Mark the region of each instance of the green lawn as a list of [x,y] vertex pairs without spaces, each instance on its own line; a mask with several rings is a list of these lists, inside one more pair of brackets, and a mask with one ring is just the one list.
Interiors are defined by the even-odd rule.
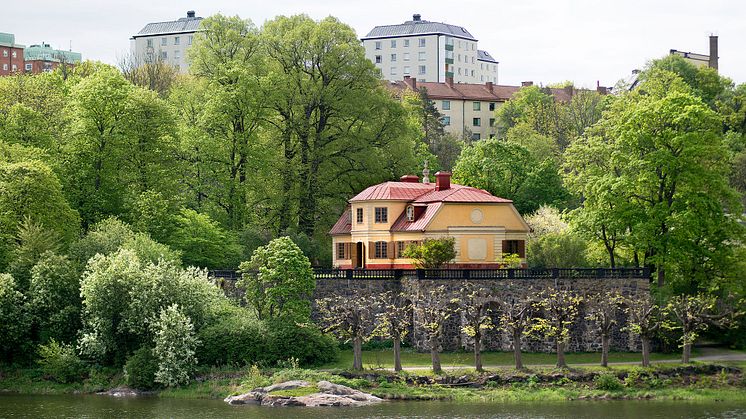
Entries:
[[[393,353],[392,349],[363,350],[363,368],[393,368]],[[473,354],[469,352],[441,353],[441,363],[443,367],[468,367],[473,366]],[[429,367],[431,362],[429,353],[420,353],[409,350],[402,350],[402,364],[403,368],[412,367]],[[483,366],[512,366],[514,362],[512,352],[482,352]],[[552,365],[556,363],[556,355],[549,353],[523,353],[523,362],[525,366],[536,365]],[[566,353],[567,364],[589,364],[600,363],[600,353]],[[343,350],[338,361],[324,365],[320,369],[349,369],[352,364],[352,349]],[[641,353],[618,352],[609,354],[609,362],[641,362]],[[652,361],[667,360],[680,360],[680,354],[676,353],[667,354],[659,353],[654,353],[650,355]]]

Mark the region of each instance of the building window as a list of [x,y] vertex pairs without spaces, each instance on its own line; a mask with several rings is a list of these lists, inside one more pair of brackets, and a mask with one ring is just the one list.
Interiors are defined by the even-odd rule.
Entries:
[[489,109],[490,111],[494,111],[496,107],[496,103],[494,102],[490,102],[489,105]]
[[479,140],[481,139],[481,135],[478,133],[472,133],[471,139],[474,140]]
[[403,255],[406,248],[406,242],[404,241],[398,241],[397,244],[397,257],[401,258]]
[[419,52],[418,57],[419,61],[425,61],[426,59],[426,53],[424,52]]
[[17,71],[17,66],[16,64],[12,64],[12,71]]
[[406,210],[406,214],[408,221],[414,221],[414,207],[410,205],[408,205]]
[[473,70],[471,70],[471,76],[474,77],[475,75],[475,71]]
[[167,51],[161,51],[161,59],[165,60],[166,58],[167,60],[168,56]]
[[8,64],[3,64],[3,70],[6,71],[8,70]]
[[420,65],[418,70],[420,75],[422,75],[426,73],[426,66],[422,65]]
[[480,125],[481,127],[481,118],[475,117],[477,118],[473,118],[473,126],[479,127]]
[[391,48],[396,48],[397,44],[396,40],[391,40],[391,44],[390,42]]
[[8,51],[9,50],[5,49],[3,51],[3,57],[8,57]]
[[376,207],[375,210],[375,222],[378,223],[386,223],[388,222],[387,213],[387,208],[385,207]]
[[345,259],[345,243],[337,243],[337,259]]
[[461,69],[459,66],[458,70],[458,74],[461,75]]
[[388,257],[388,252],[387,245],[388,243],[384,241],[378,241],[376,242],[375,243],[375,249],[374,258],[377,259],[383,259]]
[[390,74],[392,75],[396,75],[397,73],[397,67],[391,67],[390,70]]
[[450,100],[443,100],[442,103],[442,107],[441,105],[442,110],[450,110],[451,108]]
[[419,81],[417,82],[423,82],[423,83],[427,81],[425,78],[421,78],[417,80]]
[[461,54],[458,54],[457,57],[458,62],[461,62]]
[[153,46],[153,39],[147,39],[147,46],[148,48],[152,48]]
[[524,257],[524,253],[521,248],[524,241],[518,240],[506,240],[503,242],[504,248],[502,249],[503,253],[516,254],[520,257]]
[[17,53],[16,51],[12,51],[12,57],[15,58],[17,57]]
[[382,48],[382,42],[380,41],[375,41],[375,49],[377,50],[381,50]]
[[381,64],[382,62],[382,56],[380,55],[376,55],[375,58],[375,63],[377,64]]
[[472,55],[471,59],[471,63],[473,64],[475,63],[475,59]]
[[410,54],[408,53],[404,53],[403,58],[404,61],[409,61],[410,59]]
[[426,45],[426,39],[424,38],[419,38],[419,47],[425,47]]
[[441,119],[442,122],[444,126],[450,126],[450,116],[443,116]]
[[397,60],[397,54],[391,54],[391,60],[392,62],[396,62]]
[[174,45],[180,45],[180,37],[176,36],[175,38],[174,36]]
[[473,102],[473,111],[480,111],[481,109],[481,102]]
[[405,39],[404,42],[404,47],[409,47],[410,45],[410,41],[407,39]]
[[31,63],[27,63],[26,65],[25,63],[25,67],[26,71],[31,71],[33,66],[32,65]]
[[410,67],[408,66],[404,66],[403,73],[405,75],[409,75],[410,73]]
[[193,41],[193,36],[189,36],[188,39],[188,44],[191,45]]
[[490,127],[494,127],[495,122],[495,118],[490,118],[489,121],[489,125]]
[[362,224],[364,220],[363,215],[363,209],[361,208],[357,208],[356,213],[356,220],[358,224]]
[[167,44],[167,39],[168,38],[164,37],[162,38],[161,39],[161,46],[166,46]]
[[180,50],[175,50],[174,53],[174,60],[177,61],[180,59]]

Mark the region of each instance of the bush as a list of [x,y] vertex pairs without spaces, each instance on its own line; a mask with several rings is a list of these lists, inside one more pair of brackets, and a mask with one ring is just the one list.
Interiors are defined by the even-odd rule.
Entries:
[[197,361],[195,354],[195,350],[199,342],[194,333],[194,327],[189,317],[182,312],[176,303],[161,311],[159,321],[154,325],[155,333],[155,347],[153,352],[158,360],[158,369],[155,375],[155,381],[169,387],[173,387],[188,383],[191,375],[196,367]]
[[158,366],[157,359],[153,356],[152,349],[148,347],[142,347],[133,353],[133,355],[128,358],[124,368],[125,382],[130,387],[143,390],[150,390],[156,387],[155,376]]
[[71,345],[65,344],[61,344],[52,339],[48,344],[39,346],[38,352],[40,359],[37,361],[44,375],[60,383],[64,383],[77,382],[81,380],[86,370],[86,366],[80,359]]
[[255,363],[263,363],[266,343],[266,331],[261,323],[255,319],[252,313],[245,309],[237,307],[232,307],[213,323],[205,326],[197,333],[201,344],[197,350],[197,357],[202,365],[217,365],[236,364],[243,365]]
[[602,374],[595,377],[594,382],[596,389],[608,391],[617,391],[622,389],[623,385],[621,381],[613,374]]
[[40,341],[45,342],[51,339],[67,343],[73,343],[81,324],[80,315],[81,307],[79,275],[73,263],[65,256],[60,256],[50,252],[45,252],[31,271],[31,282],[28,295],[30,311],[34,318],[38,331]]
[[279,318],[267,321],[266,325],[269,332],[267,350],[268,362],[275,362],[292,358],[297,359],[302,366],[314,366],[336,361],[339,356],[339,349],[335,339],[322,333],[314,324],[302,324],[296,323],[291,320]]
[[24,358],[28,344],[28,332],[30,324],[30,318],[24,308],[25,304],[25,297],[17,288],[14,278],[8,274],[0,274],[0,361],[15,361],[20,358]]

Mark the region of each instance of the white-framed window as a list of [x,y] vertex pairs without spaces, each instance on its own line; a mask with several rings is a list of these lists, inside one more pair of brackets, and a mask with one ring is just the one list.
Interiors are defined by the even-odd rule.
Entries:
[[179,61],[180,57],[180,52],[179,50],[175,50],[174,53],[174,61],[177,62]]
[[481,111],[481,102],[473,102],[473,111]]
[[417,73],[421,75],[426,74],[426,66],[424,65],[420,65]]
[[419,80],[418,78],[418,82],[424,82],[428,81],[424,78],[420,78]]
[[147,47],[152,48],[153,46],[153,39],[147,39]]
[[3,64],[3,70],[6,71],[8,70],[8,64]]
[[396,75],[397,73],[397,67],[394,66],[390,68],[390,74],[392,75]]
[[364,221],[363,212],[363,208],[357,208],[356,211],[356,221],[358,224],[362,224]]
[[376,55],[375,58],[375,63],[377,64],[381,64],[382,62],[382,56],[380,55]]
[[345,243],[337,243],[337,259],[345,259]]
[[441,109],[444,110],[449,110],[451,109],[451,105],[450,100],[443,100],[442,103]]
[[406,209],[406,214],[408,221],[414,221],[414,208],[412,205],[408,205]]
[[441,119],[442,122],[444,126],[450,126],[450,116],[443,116]]
[[33,67],[34,66],[30,63],[26,63],[28,64],[25,64],[25,70],[27,71],[31,71]]
[[167,60],[168,56],[167,51],[161,51],[161,59],[165,60],[166,58]]
[[421,61],[425,61],[426,59],[426,53],[424,52],[419,52],[418,56],[418,60]]
[[161,40],[161,46],[166,46],[167,44],[167,39],[166,37],[162,37]]
[[409,75],[411,71],[410,67],[408,66],[404,66],[403,70],[403,74],[405,75]]
[[391,40],[390,44],[391,48],[396,48],[397,44],[397,41],[395,40]]
[[375,41],[375,49],[377,50],[381,50],[382,48],[382,42],[380,41]]
[[375,247],[374,258],[377,259],[383,259],[388,258],[388,250],[387,245],[388,243],[384,241],[378,241],[376,242],[375,243]]
[[473,55],[471,58],[471,63],[474,64],[475,62],[475,58]]
[[419,38],[419,47],[425,47],[426,45],[426,38]]
[[12,71],[17,71],[17,66],[16,64],[12,64]]
[[9,50],[5,49],[3,51],[3,57],[8,57],[8,51]]
[[16,51],[12,51],[12,57],[15,58],[17,57],[17,53]]
[[386,223],[388,222],[387,213],[387,207],[376,207],[375,210],[375,222],[378,223]]
[[404,45],[402,46],[406,47],[409,47],[410,45],[410,40],[406,39],[404,41]]
[[397,60],[397,54],[391,54],[391,60],[392,62],[396,62]]
[[398,241],[397,244],[397,257],[402,258],[405,250],[406,248],[406,242],[404,241]]
[[174,45],[180,45],[180,38],[181,37],[178,36],[174,37]]
[[474,70],[470,70],[472,71],[470,72],[472,77],[476,76],[475,75],[475,71]]
[[405,61],[409,61],[410,59],[410,54],[407,52],[403,54],[403,60]]
[[458,62],[461,62],[461,54],[458,54],[457,57]]

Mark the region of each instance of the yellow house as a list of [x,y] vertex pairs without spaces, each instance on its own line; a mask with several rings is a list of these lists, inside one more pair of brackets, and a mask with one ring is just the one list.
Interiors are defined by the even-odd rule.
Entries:
[[451,173],[438,171],[435,183],[429,183],[426,175],[421,184],[417,176],[405,175],[397,182],[392,181],[370,186],[350,200],[348,207],[330,231],[333,241],[333,265],[338,268],[405,269],[412,267],[412,261],[401,256],[407,245],[429,238],[454,237],[456,256],[453,267],[466,268],[496,268],[500,266],[503,252],[519,254],[525,265],[525,242],[529,227],[514,207],[511,200],[496,197],[483,190],[450,183]]

